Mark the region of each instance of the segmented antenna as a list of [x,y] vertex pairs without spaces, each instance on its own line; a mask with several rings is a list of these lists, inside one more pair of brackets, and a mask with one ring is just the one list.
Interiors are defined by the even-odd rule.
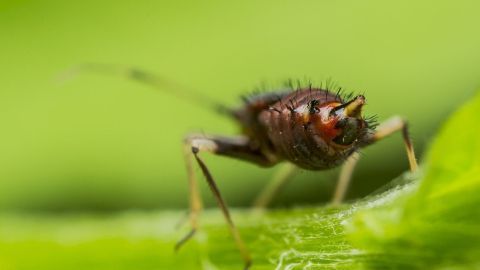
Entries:
[[77,66],[67,71],[60,76],[60,81],[65,81],[73,79],[74,77],[86,72],[124,77],[152,87],[177,97],[183,100],[187,100],[193,104],[211,109],[224,114],[231,114],[232,110],[219,102],[190,89],[189,88],[178,84],[144,70],[131,67],[125,67],[113,65],[92,63],[88,63]]

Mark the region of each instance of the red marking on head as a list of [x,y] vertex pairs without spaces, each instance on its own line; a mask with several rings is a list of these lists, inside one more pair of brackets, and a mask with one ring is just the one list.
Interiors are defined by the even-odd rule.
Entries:
[[342,104],[335,102],[325,104],[319,107],[319,113],[315,115],[313,122],[316,130],[319,134],[325,141],[329,142],[339,135],[341,131],[335,127],[338,121],[338,117],[330,117],[330,110]]
[[325,122],[322,121],[317,127],[317,128],[320,132],[321,136],[325,139],[329,141],[333,140],[335,137],[339,135],[340,132],[341,131],[336,128],[335,127],[338,121],[338,118],[335,117]]

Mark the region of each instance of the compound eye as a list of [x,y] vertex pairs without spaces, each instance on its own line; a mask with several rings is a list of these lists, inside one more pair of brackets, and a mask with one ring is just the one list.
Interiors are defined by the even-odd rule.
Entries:
[[334,138],[333,141],[337,144],[347,146],[352,144],[357,140],[359,133],[359,127],[361,126],[358,119],[350,117],[348,117],[338,121],[335,127],[341,131],[339,135]]

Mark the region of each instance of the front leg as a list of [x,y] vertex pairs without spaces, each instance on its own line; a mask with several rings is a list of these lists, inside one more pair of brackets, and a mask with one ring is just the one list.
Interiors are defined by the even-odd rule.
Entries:
[[[372,144],[396,132],[401,130],[411,172],[417,171],[418,167],[412,143],[408,130],[408,123],[403,119],[401,117],[395,116],[382,123],[377,129],[372,138],[372,141],[368,144]],[[332,204],[336,205],[340,204],[343,200],[349,185],[355,167],[360,156],[358,153],[353,153],[347,160],[342,167],[338,183],[332,200]]]
[[232,235],[245,263],[245,269],[248,269],[251,264],[251,257],[231,217],[226,203],[222,196],[218,187],[206,165],[199,155],[202,152],[209,152],[214,154],[227,156],[236,158],[263,166],[273,165],[274,161],[270,160],[257,149],[251,147],[249,139],[243,136],[237,137],[224,137],[216,136],[190,135],[185,140],[185,154],[189,184],[190,200],[190,221],[192,229],[188,234],[177,243],[176,248],[177,250],[192,237],[198,228],[198,217],[201,210],[201,199],[198,191],[198,187],[192,164],[192,157],[194,158],[201,170],[226,220]]
[[383,123],[378,127],[376,132],[374,136],[374,142],[378,141],[392,134],[393,133],[401,130],[406,151],[408,159],[411,172],[414,172],[418,170],[418,166],[412,142],[409,133],[408,127],[408,123],[402,118],[398,116],[396,116],[389,119]]

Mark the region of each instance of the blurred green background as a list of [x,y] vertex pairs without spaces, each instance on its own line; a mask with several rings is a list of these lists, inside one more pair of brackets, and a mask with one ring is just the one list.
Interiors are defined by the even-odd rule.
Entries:
[[[237,126],[229,120],[182,100],[125,79],[87,73],[65,83],[58,83],[57,76],[70,67],[87,62],[129,65],[146,69],[171,79],[231,106],[240,104],[238,96],[250,92],[262,82],[276,84],[290,78],[310,78],[316,81],[332,78],[347,89],[366,93],[368,101],[367,114],[377,114],[381,120],[397,114],[409,119],[415,144],[420,154],[446,115],[469,97],[479,85],[480,56],[479,13],[480,3],[476,1],[330,1],[91,1],[0,1],[0,210],[106,211],[136,208],[185,208],[187,204],[187,184],[181,151],[181,139],[189,132],[236,134]],[[407,163],[400,136],[395,136],[365,150],[349,194],[350,198],[364,196],[407,169]],[[274,172],[275,168],[266,170],[234,160],[211,156],[204,156],[229,204],[235,206],[248,205]],[[318,203],[329,199],[339,170],[326,172],[302,172],[278,198],[275,205]],[[209,206],[213,202],[204,184],[202,189]]]

